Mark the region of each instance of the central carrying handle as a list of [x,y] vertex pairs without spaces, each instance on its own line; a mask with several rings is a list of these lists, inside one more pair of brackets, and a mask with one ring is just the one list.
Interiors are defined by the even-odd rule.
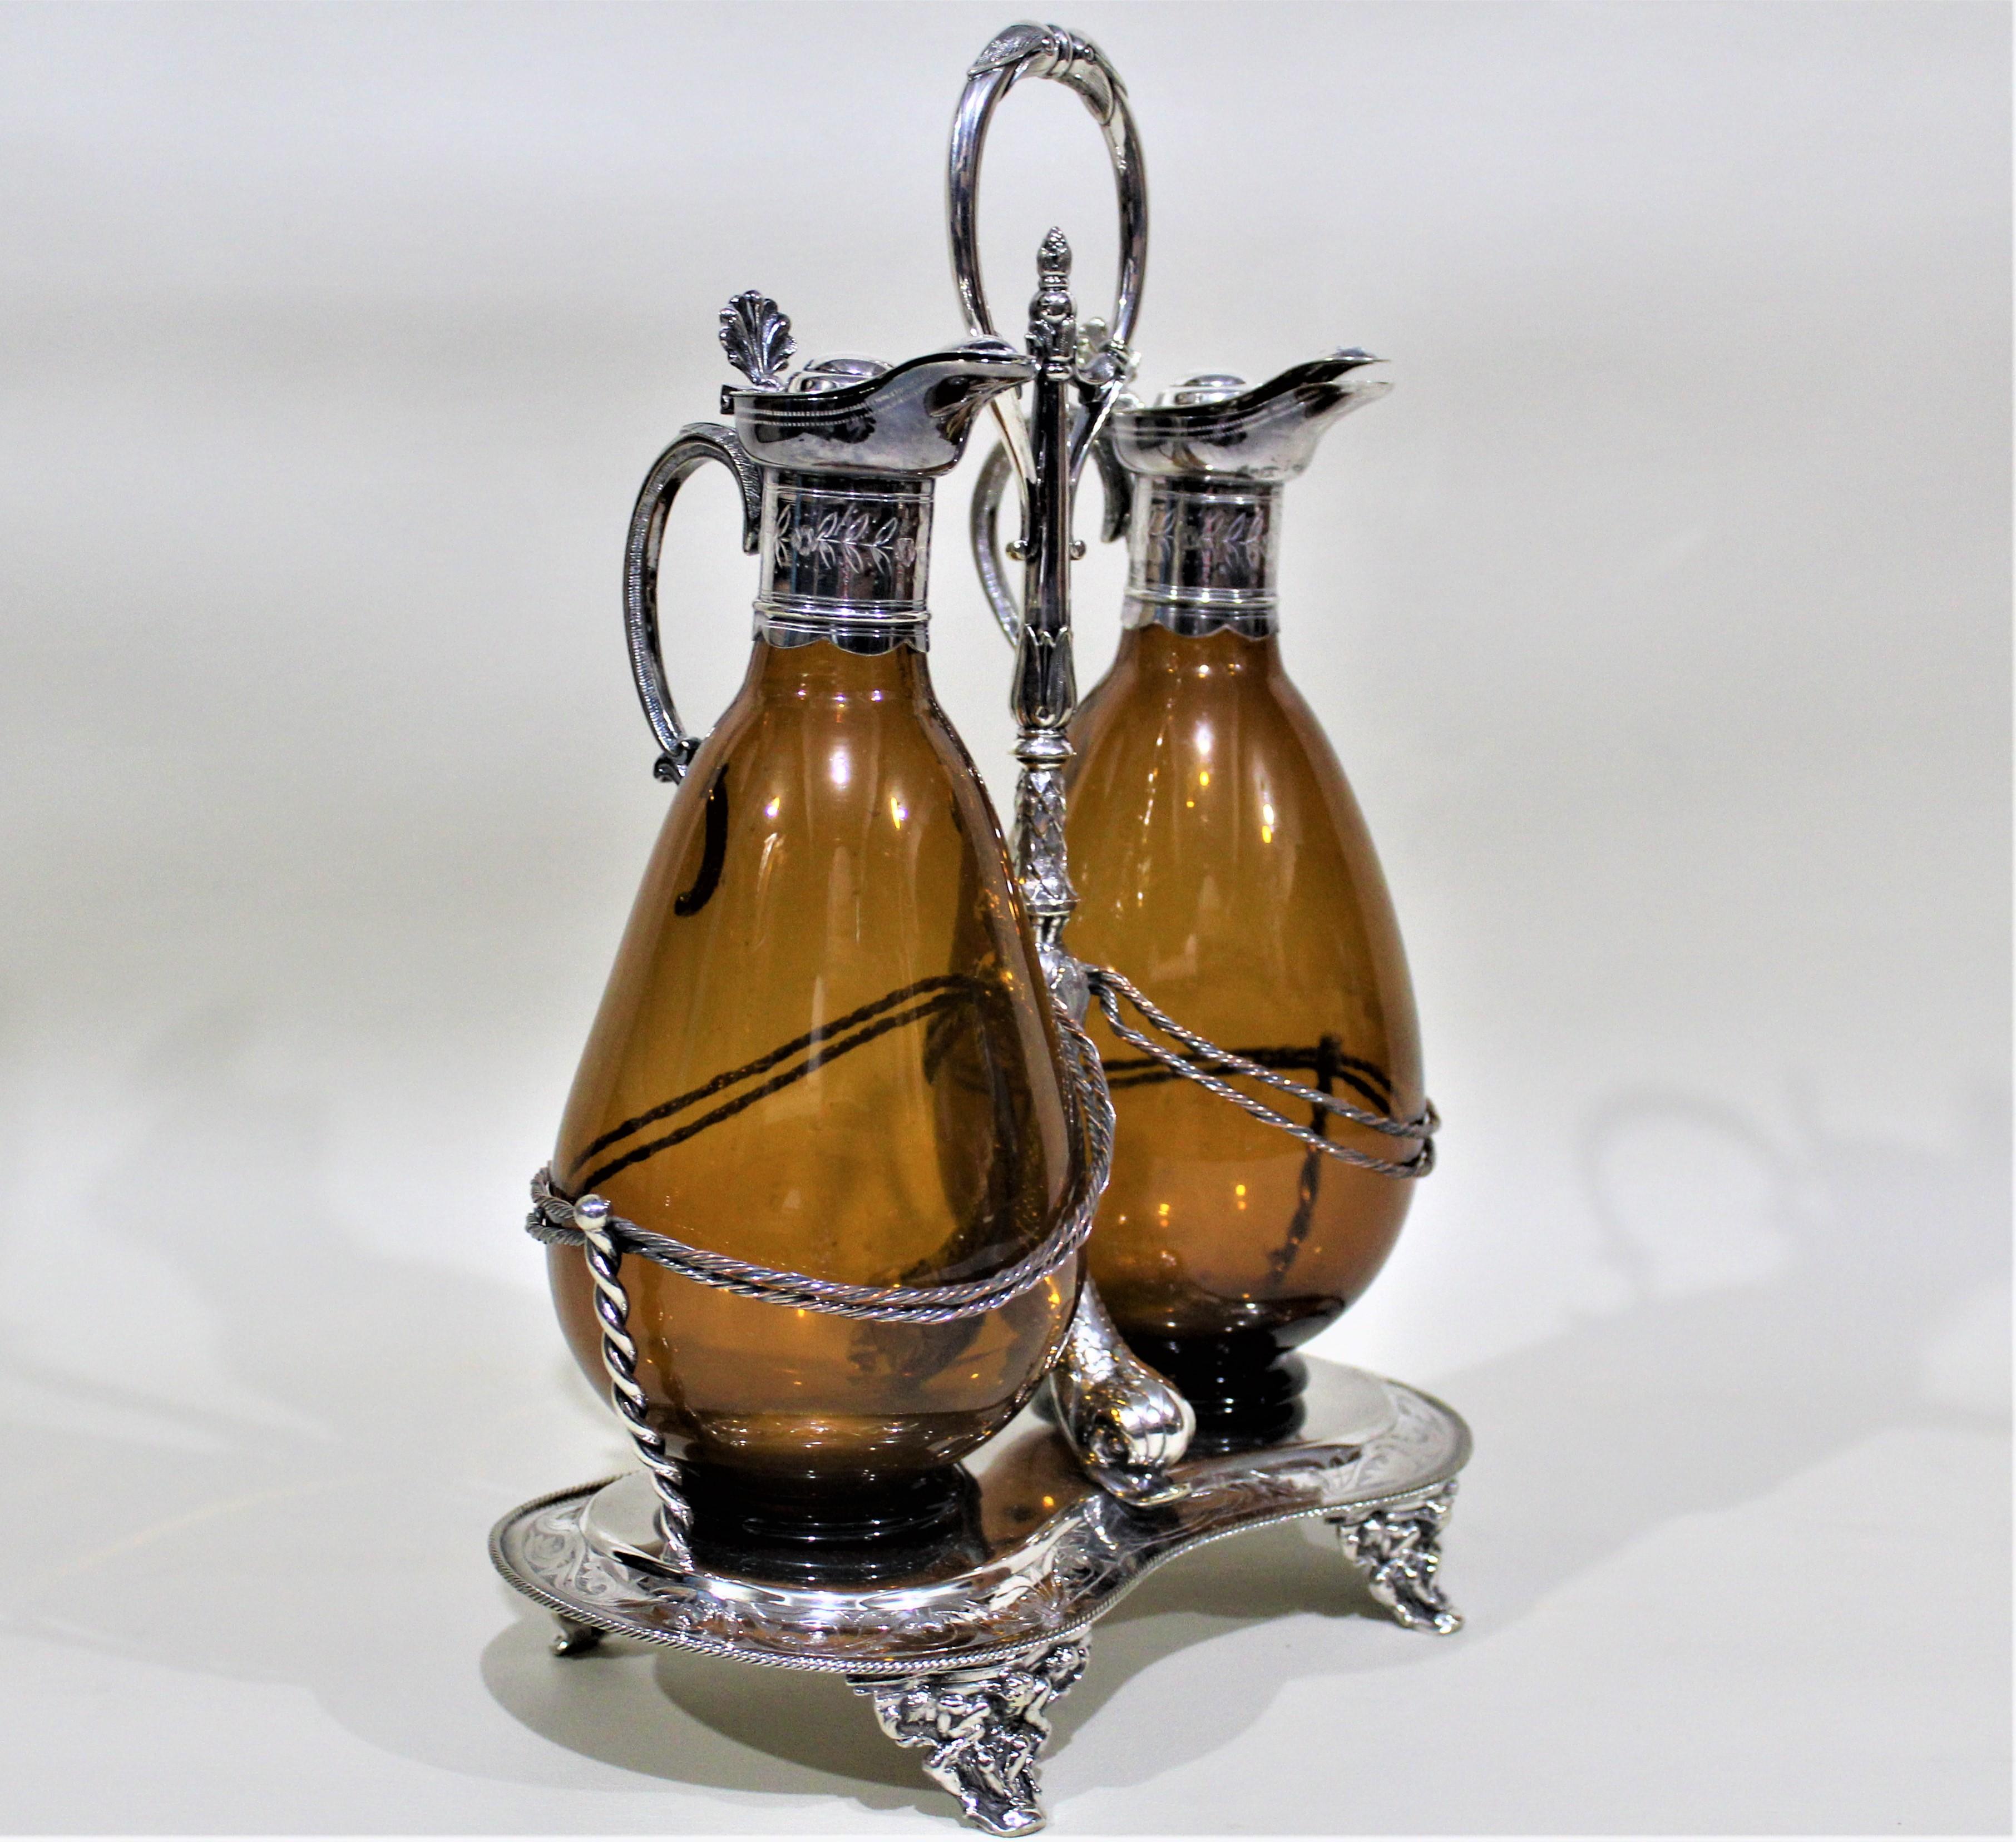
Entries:
[[[1115,300],[1110,322],[1087,321],[1070,354],[1072,373],[1085,404],[1071,441],[1072,482],[1106,415],[1134,367],[1129,348],[1138,318],[1147,254],[1147,196],[1143,155],[1121,81],[1103,52],[1087,39],[1057,26],[1024,22],[999,33],[972,64],[953,121],[948,164],[948,221],[955,280],[970,329],[977,337],[995,335],[981,276],[977,221],[981,153],[995,109],[1013,85],[1029,76],[1056,81],[1078,93],[1099,126],[1112,160],[1120,217],[1120,254]],[[1024,489],[1033,484],[1037,465],[1028,423],[1017,405],[1002,397],[992,407]]]
[[1107,333],[1110,345],[1125,348],[1131,340],[1138,315],[1147,252],[1147,196],[1142,151],[1123,84],[1103,52],[1088,40],[1060,27],[1026,22],[1008,27],[992,40],[973,64],[956,114],[949,147],[948,211],[955,278],[970,329],[976,336],[995,335],[981,279],[977,224],[980,162],[985,136],[995,109],[1007,91],[1025,77],[1046,78],[1068,86],[1082,98],[1105,139],[1113,164],[1120,215],[1121,249],[1116,300]]
[[743,549],[752,555],[758,549],[762,509],[761,472],[733,431],[711,423],[688,426],[657,459],[643,484],[631,521],[625,554],[624,592],[626,639],[639,699],[661,752],[653,771],[659,780],[680,782],[701,741],[682,729],[667,681],[661,646],[657,603],[658,566],[666,519],[676,492],[695,469],[708,459],[720,462],[734,475],[740,491],[743,516]]
[[[1061,230],[1052,228],[1038,252],[1038,290],[1029,306],[1027,351],[1035,372],[1028,418],[1003,394],[992,403],[1006,446],[989,460],[987,477],[1004,480],[1010,457],[1025,487],[1022,608],[997,616],[1017,647],[1012,707],[1017,721],[1015,871],[1061,1028],[1078,1056],[1088,1086],[1096,1082],[1099,1117],[1111,1119],[1104,1075],[1081,1024],[1089,995],[1083,970],[1062,945],[1061,933],[1077,901],[1067,864],[1064,769],[1072,752],[1065,732],[1077,703],[1070,617],[1072,498],[1077,476],[1134,368],[1128,347],[1138,315],[1147,246],[1147,196],[1140,147],[1121,81],[1096,47],[1059,27],[1023,23],[998,34],[972,67],[954,121],[949,159],[949,215],[955,276],[970,329],[980,337],[994,334],[981,283],[975,223],[980,155],[986,128],[1003,93],[1026,75],[1048,77],[1075,89],[1099,123],[1113,160],[1121,221],[1119,285],[1111,326],[1080,326],[1068,286],[1071,254]],[[1086,1275],[1052,1379],[1060,1428],[1079,1461],[1103,1489],[1128,1503],[1167,1502],[1185,1493],[1188,1485],[1171,1474],[1191,1437],[1195,1416],[1179,1391],[1134,1357],[1118,1336]],[[998,610],[1007,605],[1005,591],[990,595]]]
[[[1024,22],[999,33],[974,62],[954,117],[949,157],[948,219],[955,279],[970,327],[978,336],[995,333],[981,276],[977,220],[981,161],[988,127],[1003,95],[1026,76],[1056,81],[1079,94],[1100,128],[1112,160],[1120,217],[1120,256],[1115,300],[1110,322],[1089,321],[1075,332],[1067,363],[1080,400],[1066,444],[1067,452],[1049,464],[1068,477],[1057,483],[1068,502],[1087,453],[1097,452],[1106,470],[1100,431],[1135,367],[1130,346],[1138,319],[1147,253],[1147,196],[1143,156],[1122,82],[1104,54],[1089,41],[1060,27]],[[1012,645],[1019,640],[1023,616],[1005,581],[998,528],[999,506],[1011,463],[1021,488],[1026,526],[1041,516],[1031,491],[1043,464],[1020,406],[1003,397],[992,405],[1004,443],[986,462],[972,504],[972,537],[984,592],[999,624]],[[1117,535],[1124,520],[1109,479],[1105,536]],[[1025,545],[1017,544],[1007,553],[1021,556]]]

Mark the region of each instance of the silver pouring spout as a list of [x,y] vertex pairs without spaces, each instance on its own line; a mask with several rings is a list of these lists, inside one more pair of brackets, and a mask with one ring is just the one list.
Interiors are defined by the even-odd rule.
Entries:
[[1249,387],[1241,379],[1214,373],[1193,377],[1172,388],[1152,407],[1121,406],[1108,419],[1107,434],[1117,460],[1129,476],[1152,477],[1202,477],[1267,484],[1285,483],[1306,469],[1323,436],[1341,416],[1388,393],[1391,382],[1362,375],[1365,368],[1382,361],[1353,347],[1291,368],[1262,384]]
[[[722,412],[732,418],[743,451],[761,467],[811,473],[937,477],[957,465],[976,418],[992,398],[1030,381],[1035,370],[1030,359],[1004,340],[985,336],[891,366],[872,358],[840,358],[808,365],[786,385],[775,358],[790,351],[788,323],[771,301],[744,294],[723,311],[722,340],[732,361],[751,376],[751,387],[724,387]],[[757,330],[744,332],[753,316]]]

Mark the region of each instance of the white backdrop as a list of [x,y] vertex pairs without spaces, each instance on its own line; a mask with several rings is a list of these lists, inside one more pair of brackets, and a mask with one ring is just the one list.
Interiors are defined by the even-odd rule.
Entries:
[[[1379,839],[1413,957],[1445,1157],[1384,1278],[1321,1348],[1436,1387],[1471,1417],[1481,1442],[1448,1551],[1470,1632],[1438,1647],[1381,1624],[1292,1534],[1197,1556],[1132,1601],[1062,1714],[1049,1779],[1059,1830],[1943,1830],[2007,1824],[2009,21],[1995,5],[1122,5],[1071,11],[1127,78],[1152,179],[1144,383],[1223,367],[1257,378],[1342,341],[1388,357],[1395,394],[1338,430],[1288,502],[1285,646]],[[841,1689],[631,1653],[557,1674],[481,1553],[496,1512],[619,1461],[617,1442],[563,1361],[520,1216],[663,804],[619,643],[617,554],[638,479],[677,426],[713,412],[720,303],[758,286],[794,315],[803,350],[909,356],[960,334],[941,230],[943,141],[966,63],[1009,13],[945,5],[9,7],[0,12],[5,965],[0,974],[0,1117],[12,1202],[0,1226],[5,1823],[33,1830],[930,1829],[949,1808]],[[982,215],[996,308],[1017,319],[1037,237],[1055,219],[1073,236],[1083,309],[1104,305],[1114,247],[1104,155],[1075,98],[1028,85],[997,121]],[[751,582],[725,481],[704,477],[675,520],[668,616],[682,708],[708,717],[740,675]],[[1008,785],[1006,664],[962,555],[968,469],[941,493],[933,672],[997,793]],[[1121,559],[1099,552],[1081,572],[1082,682],[1112,651]]]

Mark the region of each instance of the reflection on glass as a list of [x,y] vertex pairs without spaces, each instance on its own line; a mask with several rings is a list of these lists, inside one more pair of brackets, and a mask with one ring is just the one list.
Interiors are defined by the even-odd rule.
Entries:
[[[697,757],[659,837],[567,1106],[554,1166],[563,1188],[603,1194],[621,1216],[691,1243],[776,1267],[855,1283],[927,1285],[985,1276],[1034,1249],[1055,1222],[1068,1181],[1067,1128],[1049,1010],[992,811],[963,748],[934,700],[923,654],[905,648],[864,657],[823,642],[783,649],[759,642],[740,696]],[[623,1264],[643,1382],[661,1427],[704,1480],[719,1472],[767,1490],[896,1493],[978,1444],[1019,1409],[1054,1355],[1075,1300],[1075,1261],[992,1313],[934,1327],[862,1322],[731,1296],[631,1257]],[[576,1356],[599,1386],[603,1378],[592,1289],[578,1250],[559,1248],[549,1261],[555,1299]]]
[[[1124,972],[1154,1002],[1207,1038],[1368,1109],[1406,1117],[1422,1106],[1422,1074],[1414,1006],[1397,924],[1367,830],[1333,751],[1281,666],[1278,640],[1226,631],[1188,638],[1150,624],[1126,631],[1112,671],[1086,699],[1073,732],[1077,750],[1067,806],[1070,865],[1082,898],[1068,937],[1075,954]],[[1117,1323],[1139,1351],[1191,1392],[1193,1373],[1262,1367],[1334,1319],[1367,1287],[1395,1244],[1413,1185],[1325,1158],[1139,1056],[1100,1022],[1093,1027],[1109,1070],[1119,1123],[1112,1177],[1088,1251],[1092,1272]],[[1384,1158],[1395,1156],[1394,1141],[1322,1114],[1303,1122]],[[1284,1103],[1255,1083],[1234,1081],[1258,1098]]]

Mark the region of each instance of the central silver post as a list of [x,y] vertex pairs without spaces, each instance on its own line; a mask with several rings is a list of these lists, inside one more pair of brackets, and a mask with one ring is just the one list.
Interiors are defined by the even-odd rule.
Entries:
[[1021,768],[1016,804],[1017,868],[1024,899],[1034,922],[1045,973],[1072,1014],[1082,1017],[1086,998],[1082,976],[1061,945],[1061,934],[1078,900],[1067,869],[1064,770],[1073,752],[1065,732],[1076,703],[1069,602],[1072,505],[1071,405],[1077,340],[1075,309],[1067,287],[1072,255],[1061,230],[1052,228],[1038,253],[1039,289],[1031,304],[1028,351],[1036,368],[1030,423],[1031,462],[1024,541],[1024,596],[1012,707],[1021,730],[1014,754]]
[[[1062,1013],[1082,1025],[1091,995],[1086,969],[1064,948],[1061,936],[1078,899],[1067,871],[1064,770],[1074,752],[1065,732],[1076,705],[1069,593],[1073,552],[1071,516],[1075,477],[1120,384],[1118,368],[1109,364],[1088,380],[1083,372],[1075,307],[1067,288],[1071,252],[1060,230],[1052,228],[1039,250],[1039,290],[1031,302],[1027,353],[1034,366],[1022,608],[1012,706],[1019,725],[1016,844],[1017,882],[1034,923],[1042,970]],[[1060,1428],[1082,1464],[1102,1488],[1126,1502],[1144,1505],[1173,1502],[1186,1488],[1171,1474],[1194,1429],[1194,1413],[1177,1389],[1136,1358],[1120,1337],[1088,1275],[1052,1380]],[[1111,1099],[1089,1042],[1084,1100],[1111,1129]],[[1085,398],[1074,431],[1073,394]]]

